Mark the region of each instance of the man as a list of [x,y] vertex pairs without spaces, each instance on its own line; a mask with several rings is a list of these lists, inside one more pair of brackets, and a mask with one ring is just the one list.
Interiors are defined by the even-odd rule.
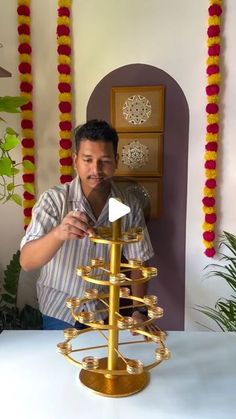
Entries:
[[[76,324],[64,302],[69,296],[83,297],[86,289],[92,286],[76,275],[76,267],[82,265],[88,265],[91,258],[102,257],[109,262],[109,246],[92,243],[89,239],[89,235],[93,235],[95,228],[109,224],[108,219],[108,203],[109,197],[118,197],[131,208],[131,212],[122,219],[122,229],[126,231],[133,226],[139,226],[144,228],[144,237],[141,242],[123,246],[123,253],[126,258],[138,258],[145,262],[153,256],[153,251],[145,224],[142,210],[137,200],[130,195],[126,194],[117,188],[112,180],[118,161],[117,147],[118,141],[118,136],[115,130],[105,121],[91,120],[75,130],[75,136],[76,150],[74,156],[74,165],[77,176],[72,182],[50,189],[43,194],[33,209],[32,220],[21,243],[21,252],[20,261],[22,268],[26,271],[41,268],[40,276],[37,282],[37,292],[40,310],[43,316],[43,329],[62,329]],[[97,302],[92,301],[80,308],[88,311],[100,308]],[[134,290],[135,295],[143,296],[145,286],[141,285]],[[98,287],[100,291],[107,291],[107,287]],[[133,316],[140,316],[137,309]],[[104,312],[99,317],[104,318]],[[76,327],[82,326],[77,323]]]

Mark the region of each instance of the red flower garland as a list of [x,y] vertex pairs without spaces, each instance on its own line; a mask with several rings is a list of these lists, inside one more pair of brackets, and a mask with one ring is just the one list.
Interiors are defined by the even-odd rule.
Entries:
[[59,152],[60,160],[60,183],[70,182],[73,178],[72,141],[71,142],[72,124],[72,117],[71,110],[72,112],[71,77],[71,50],[70,27],[70,18],[71,0],[58,0],[58,8],[57,33],[58,49],[57,47],[58,57],[58,64],[59,84],[58,82],[59,97],[60,123],[59,122],[60,134],[60,148]]
[[214,245],[215,235],[214,229],[217,218],[215,206],[215,195],[217,183],[216,182],[216,171],[217,163],[216,165],[218,146],[219,124],[219,107],[218,105],[220,89],[220,69],[219,65],[220,55],[220,17],[222,13],[222,0],[209,0],[210,5],[208,9],[208,28],[207,32],[208,38],[208,55],[206,72],[208,77],[208,85],[206,86],[207,102],[206,108],[207,118],[205,156],[205,175],[206,177],[204,191],[204,196],[202,201],[205,220],[203,226],[203,242],[205,246],[205,254],[209,257],[214,257],[215,253],[215,249]]
[[31,52],[32,53],[30,33],[30,10],[31,0],[18,0],[18,6],[17,10],[18,18],[18,24],[19,44],[18,48],[20,65],[18,67],[20,75],[20,86],[21,96],[22,96],[28,99],[28,104],[21,106],[21,121],[22,135],[23,137],[21,142],[23,159],[23,176],[22,176],[24,184],[23,204],[24,210],[24,228],[26,229],[31,219],[32,208],[35,203],[35,191],[34,187],[35,183],[34,168],[34,150],[33,127],[33,115],[32,92],[33,88],[32,79]]

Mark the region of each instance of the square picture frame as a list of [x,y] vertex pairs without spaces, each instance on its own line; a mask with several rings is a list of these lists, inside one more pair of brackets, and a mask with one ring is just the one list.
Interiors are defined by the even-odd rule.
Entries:
[[118,176],[114,176],[114,181],[117,186],[129,192],[134,194],[140,201],[142,208],[143,206],[144,214],[146,220],[152,219],[156,219],[160,217],[162,210],[162,178],[155,178],[135,177],[131,178]]
[[111,123],[118,132],[163,132],[164,128],[164,86],[132,86],[112,87],[111,90],[110,110],[111,116]]
[[163,172],[163,133],[118,133],[119,137],[118,150],[119,158],[118,167],[115,173],[119,176],[152,176],[162,176]]

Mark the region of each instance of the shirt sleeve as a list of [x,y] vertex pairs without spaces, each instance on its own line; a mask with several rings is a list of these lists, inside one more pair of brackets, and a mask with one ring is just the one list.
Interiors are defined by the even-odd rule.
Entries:
[[27,242],[38,239],[46,234],[59,224],[61,216],[60,205],[60,200],[55,198],[51,189],[41,195],[38,201],[35,205],[32,211],[32,217],[31,221],[21,242],[20,248],[22,248]]

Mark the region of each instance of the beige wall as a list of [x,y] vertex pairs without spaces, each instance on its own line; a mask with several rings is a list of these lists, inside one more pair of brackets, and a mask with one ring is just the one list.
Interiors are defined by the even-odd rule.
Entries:
[[[186,283],[186,329],[201,328],[196,323],[200,316],[191,308],[196,304],[211,304],[225,292],[224,287],[216,280],[203,281],[203,269],[209,261],[203,254],[201,239],[201,226],[203,219],[201,208],[202,191],[204,179],[203,168],[203,160],[205,121],[204,107],[206,102],[205,93],[206,76],[205,70],[207,14],[209,0],[73,0],[73,25],[75,92],[75,119],[77,124],[85,121],[87,102],[97,83],[108,73],[118,67],[133,63],[151,64],[167,72],[179,83],[188,101],[190,112],[188,195],[187,208]],[[57,101],[56,45],[55,33],[57,12],[57,0],[32,0],[32,15],[37,17],[33,22],[33,62],[35,89],[35,128],[38,156],[38,191],[41,192],[50,186],[59,183],[58,167],[57,126],[58,122]],[[222,101],[223,113],[223,137],[220,151],[219,210],[219,231],[226,230],[236,234],[234,202],[234,192],[236,188],[236,174],[235,170],[236,146],[235,140],[236,122],[234,105],[236,93],[235,41],[236,31],[234,23],[236,16],[236,3],[232,0],[227,0],[225,10],[223,67],[225,78]],[[0,79],[0,95],[18,93],[16,42],[16,2],[0,0],[1,9],[0,24],[0,40],[5,46],[0,51],[0,64],[14,74],[11,79]],[[0,266],[5,266],[14,251],[18,249],[20,239],[23,233],[21,209],[10,203],[5,206],[0,206],[1,237],[4,237],[4,246],[1,239]],[[14,116],[11,121],[15,128],[19,129],[19,120]]]

